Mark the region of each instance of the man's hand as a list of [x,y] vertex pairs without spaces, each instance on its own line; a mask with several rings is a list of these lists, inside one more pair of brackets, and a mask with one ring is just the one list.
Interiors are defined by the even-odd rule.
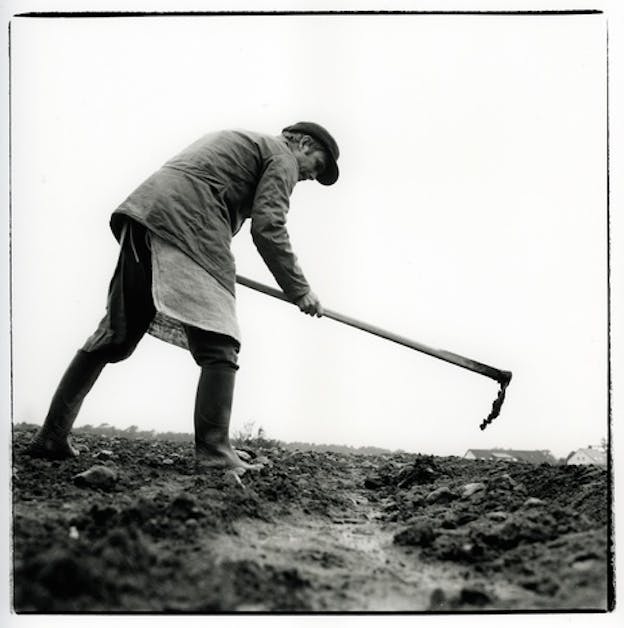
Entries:
[[323,315],[323,308],[317,296],[310,290],[308,293],[301,297],[295,302],[301,311],[310,315],[320,317]]

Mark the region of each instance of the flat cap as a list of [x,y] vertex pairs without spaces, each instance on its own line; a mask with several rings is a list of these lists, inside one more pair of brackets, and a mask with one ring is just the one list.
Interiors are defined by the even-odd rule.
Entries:
[[336,162],[339,156],[339,149],[335,140],[327,130],[320,125],[313,122],[302,121],[284,128],[282,132],[293,132],[302,133],[310,136],[323,146],[329,159],[325,169],[316,179],[323,185],[331,185],[335,183],[339,176],[339,170]]

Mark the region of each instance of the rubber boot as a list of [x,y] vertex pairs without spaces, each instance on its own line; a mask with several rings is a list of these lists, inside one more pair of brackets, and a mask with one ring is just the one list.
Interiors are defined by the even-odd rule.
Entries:
[[52,399],[49,410],[43,425],[30,443],[27,453],[34,457],[53,459],[64,459],[77,456],[78,452],[72,445],[69,439],[69,435],[84,399],[94,384],[106,363],[102,358],[93,353],[79,350],[69,365],[60,382]]
[[239,457],[232,447],[229,440],[229,429],[235,381],[236,371],[226,366],[202,367],[197,389],[194,416],[195,448],[196,460],[198,468],[207,467],[244,470],[258,468],[258,465],[252,465],[245,462]]

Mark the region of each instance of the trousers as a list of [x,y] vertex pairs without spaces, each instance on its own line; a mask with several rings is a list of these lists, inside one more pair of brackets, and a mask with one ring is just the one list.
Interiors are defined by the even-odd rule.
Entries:
[[[148,330],[156,311],[152,295],[152,274],[151,253],[147,231],[142,225],[128,218],[120,239],[120,253],[109,287],[105,314],[94,332],[80,349],[103,363],[114,363],[124,360],[133,353],[138,343]],[[237,361],[240,345],[237,340],[229,336],[201,329],[188,325],[183,325],[190,351],[196,363],[201,367],[226,367],[234,371],[238,369]]]

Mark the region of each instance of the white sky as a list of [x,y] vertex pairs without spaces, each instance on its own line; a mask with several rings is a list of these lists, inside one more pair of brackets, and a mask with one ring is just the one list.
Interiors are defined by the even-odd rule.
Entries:
[[[382,446],[429,453],[462,455],[468,448],[498,446],[549,450],[561,457],[578,447],[598,443],[607,432],[606,117],[605,17],[395,17],[390,16],[12,20],[12,143],[14,420],[41,422],[62,371],[102,316],[118,247],[107,226],[111,211],[153,170],[204,132],[232,126],[273,133],[302,118],[323,123],[339,141],[341,178],[334,187],[301,183],[293,194],[288,229],[305,273],[326,307],[514,373],[501,416],[483,432],[478,428],[498,390],[494,381],[324,319],[306,317],[293,307],[239,287],[238,305],[243,337],[232,430],[251,420],[278,439]],[[188,353],[146,336],[131,359],[108,367],[87,399],[76,425],[106,422],[123,427],[190,432],[198,369]],[[252,243],[247,226],[234,241],[238,272],[274,285]]]

